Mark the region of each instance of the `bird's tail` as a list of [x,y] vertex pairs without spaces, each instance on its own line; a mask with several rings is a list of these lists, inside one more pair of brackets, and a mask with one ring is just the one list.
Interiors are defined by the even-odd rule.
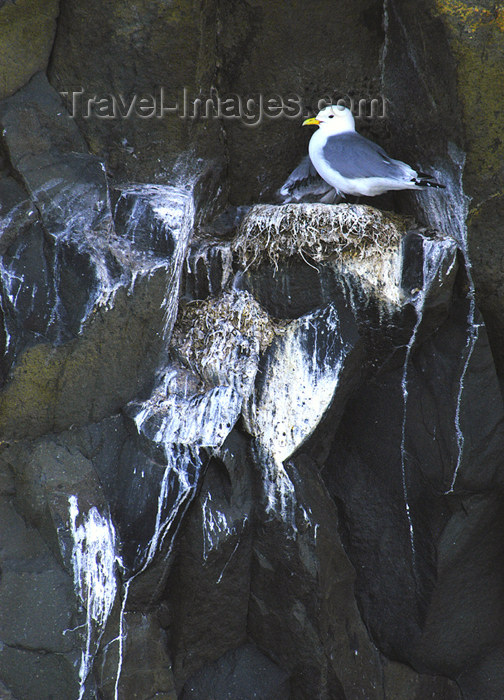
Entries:
[[414,182],[418,187],[422,187],[429,188],[427,187],[440,188],[445,188],[445,185],[439,183],[431,176],[425,173],[418,172],[416,177],[414,178]]

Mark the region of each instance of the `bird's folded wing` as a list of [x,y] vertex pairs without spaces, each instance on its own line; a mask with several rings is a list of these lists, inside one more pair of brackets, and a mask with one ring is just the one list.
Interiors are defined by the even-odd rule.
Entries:
[[403,180],[415,174],[406,164],[389,157],[383,149],[378,145],[355,132],[345,132],[345,133],[329,136],[322,150],[322,156],[327,163],[342,176],[349,179],[375,177],[379,178]]
[[318,174],[310,160],[309,156],[305,156],[298,166],[294,169],[280,189],[278,193],[279,199],[284,202],[317,201],[323,196],[330,195],[331,197],[335,190],[323,180]]

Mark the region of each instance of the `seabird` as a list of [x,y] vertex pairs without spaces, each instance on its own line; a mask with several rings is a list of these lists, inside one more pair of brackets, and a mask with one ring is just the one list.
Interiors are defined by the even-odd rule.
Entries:
[[317,172],[311,162],[309,155],[306,155],[299,164],[289,176],[277,193],[277,198],[283,203],[315,202],[332,203],[338,198],[338,194],[333,187],[323,180]]
[[378,145],[356,132],[354,117],[349,109],[341,105],[330,105],[321,110],[315,118],[306,119],[302,125],[315,125],[319,127],[311,137],[309,145],[309,154],[312,164],[323,179],[338,191],[346,194],[358,196],[376,196],[390,190],[401,190],[406,189],[421,190],[428,187],[445,188],[428,174],[416,171],[404,162],[393,159]]

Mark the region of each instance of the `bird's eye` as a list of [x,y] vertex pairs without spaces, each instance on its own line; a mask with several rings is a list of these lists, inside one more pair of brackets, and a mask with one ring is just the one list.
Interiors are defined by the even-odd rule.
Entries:
[[334,115],[329,115],[330,120],[331,119],[334,118]]

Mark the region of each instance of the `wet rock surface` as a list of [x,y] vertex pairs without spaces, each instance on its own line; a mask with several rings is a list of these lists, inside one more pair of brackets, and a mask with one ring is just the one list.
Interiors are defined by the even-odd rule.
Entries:
[[[504,695],[502,590],[504,410],[496,370],[501,371],[502,322],[499,207],[502,198],[501,127],[493,99],[501,68],[502,10],[450,2],[356,2],[324,7],[273,2],[201,3],[48,3],[0,1],[0,51],[5,67],[0,106],[0,694],[8,700],[91,700],[247,698],[309,700],[500,700]],[[317,204],[269,204],[305,154],[309,134],[296,126],[335,90],[337,98],[381,98],[386,118],[359,117],[357,128],[396,156],[432,173],[447,186],[441,193],[400,193],[363,203]],[[230,95],[240,98],[241,119],[184,114],[193,99]],[[260,103],[278,91],[302,111],[257,121]],[[19,55],[20,37],[29,38],[30,51]],[[153,103],[173,110],[151,115]]]

